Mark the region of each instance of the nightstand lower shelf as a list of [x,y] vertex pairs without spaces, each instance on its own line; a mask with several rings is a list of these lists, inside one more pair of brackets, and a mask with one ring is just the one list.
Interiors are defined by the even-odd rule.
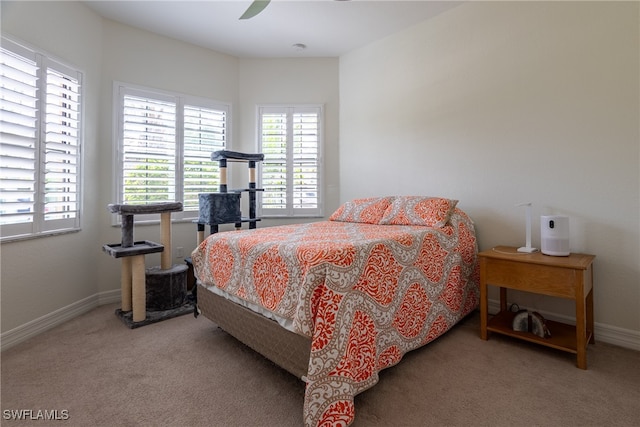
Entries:
[[[512,323],[516,313],[507,311],[502,311],[488,320],[487,327],[487,331],[493,332],[531,342],[553,348],[570,353],[577,354],[577,337],[576,327],[560,322],[546,320],[546,323],[551,333],[551,337],[543,338],[528,332],[513,331],[512,327]],[[592,335],[592,331],[587,331],[586,342],[591,341]]]

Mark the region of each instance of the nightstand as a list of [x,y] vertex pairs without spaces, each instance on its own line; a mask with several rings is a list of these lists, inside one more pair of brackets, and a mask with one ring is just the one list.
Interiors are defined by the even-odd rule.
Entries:
[[[587,369],[586,351],[589,343],[595,343],[594,334],[593,299],[593,261],[596,256],[585,254],[572,254],[562,257],[550,256],[539,253],[519,253],[515,247],[499,246],[479,253],[480,267],[480,298],[481,326],[480,335],[483,340],[487,340],[490,331],[576,354],[578,368]],[[547,320],[547,325],[551,333],[551,337],[543,338],[528,332],[513,331],[512,322],[515,314],[507,309],[507,289],[511,289],[575,300],[576,326]],[[500,312],[489,320],[487,285],[500,287]]]

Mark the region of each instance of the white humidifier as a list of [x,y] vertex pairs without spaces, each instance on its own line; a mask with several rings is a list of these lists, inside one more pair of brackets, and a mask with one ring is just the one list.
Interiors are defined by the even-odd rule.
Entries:
[[559,215],[549,215],[547,216],[541,216],[541,252],[544,254],[554,256],[566,256],[570,255],[569,238],[569,219],[567,216]]

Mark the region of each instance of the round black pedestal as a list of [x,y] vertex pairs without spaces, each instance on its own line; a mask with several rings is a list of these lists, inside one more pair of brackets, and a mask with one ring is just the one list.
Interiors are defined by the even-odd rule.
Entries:
[[160,311],[174,309],[180,307],[184,304],[187,292],[187,265],[174,265],[169,269],[163,270],[158,266],[146,269],[146,311]]

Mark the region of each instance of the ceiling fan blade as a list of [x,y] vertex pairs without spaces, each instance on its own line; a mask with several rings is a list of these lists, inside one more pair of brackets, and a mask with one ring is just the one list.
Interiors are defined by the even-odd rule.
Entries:
[[239,19],[244,20],[242,19],[247,19],[251,18],[255,16],[264,10],[270,2],[270,0],[254,0],[249,7]]

